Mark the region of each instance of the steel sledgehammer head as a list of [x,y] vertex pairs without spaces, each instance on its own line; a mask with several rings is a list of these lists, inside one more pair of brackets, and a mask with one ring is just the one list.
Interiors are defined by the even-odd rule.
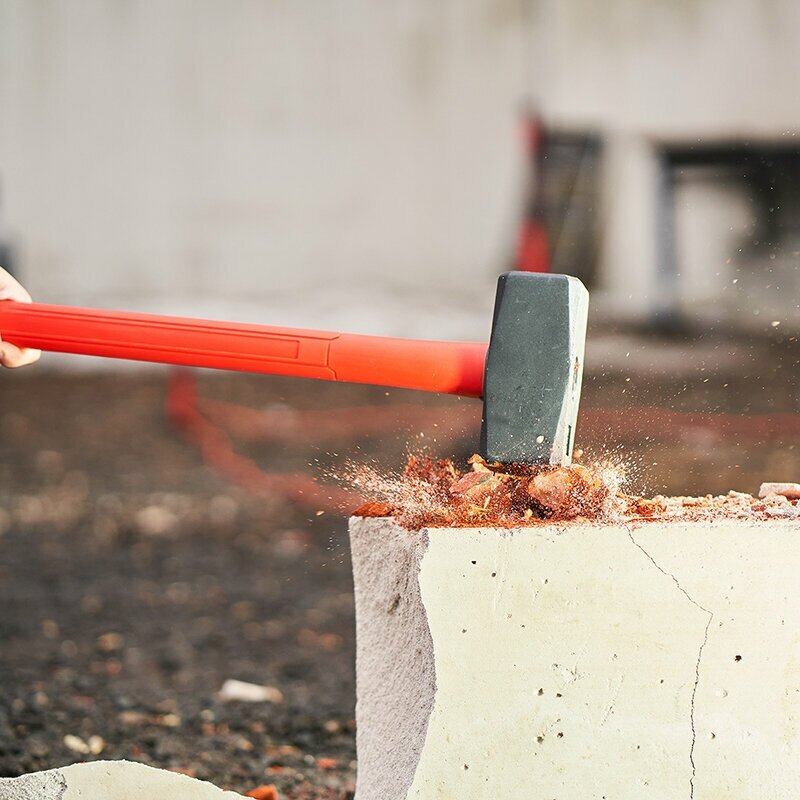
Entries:
[[488,461],[562,465],[571,463],[582,378],[588,309],[588,292],[578,279],[570,276],[509,271],[499,277],[490,342],[486,359],[483,396],[484,402],[481,436],[481,455]]

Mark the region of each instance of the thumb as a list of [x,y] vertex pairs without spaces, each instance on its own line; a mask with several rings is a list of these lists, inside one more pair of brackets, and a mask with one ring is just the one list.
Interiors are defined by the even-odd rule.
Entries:
[[41,357],[41,351],[29,348],[21,348],[8,342],[0,342],[0,364],[5,367],[10,368],[22,367],[36,362]]

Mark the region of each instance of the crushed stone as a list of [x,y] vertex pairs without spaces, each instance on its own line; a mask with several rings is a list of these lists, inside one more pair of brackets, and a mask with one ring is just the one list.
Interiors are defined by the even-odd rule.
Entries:
[[469,459],[470,470],[461,471],[452,460],[411,454],[401,474],[382,474],[370,467],[362,465],[352,467],[347,475],[351,485],[368,500],[352,513],[362,517],[394,517],[405,527],[414,530],[424,527],[519,527],[576,521],[623,522],[642,520],[687,521],[709,521],[725,519],[745,519],[760,520],[800,518],[800,501],[781,494],[770,494],[761,498],[733,491],[725,495],[697,497],[667,497],[660,495],[650,498],[628,495],[622,489],[625,482],[625,465],[609,461],[563,466],[488,463],[478,454]]

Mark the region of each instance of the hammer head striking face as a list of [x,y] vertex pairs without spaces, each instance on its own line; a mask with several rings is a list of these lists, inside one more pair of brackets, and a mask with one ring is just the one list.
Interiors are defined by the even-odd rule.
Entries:
[[485,367],[481,454],[488,461],[564,465],[571,462],[582,377],[588,308],[588,292],[578,279],[570,276],[519,272],[508,272],[499,278],[490,342]]

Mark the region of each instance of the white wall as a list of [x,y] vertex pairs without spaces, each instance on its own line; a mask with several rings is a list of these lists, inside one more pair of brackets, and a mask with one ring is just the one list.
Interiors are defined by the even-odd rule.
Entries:
[[540,0],[537,21],[538,62],[542,79],[536,87],[548,120],[573,125],[583,124],[612,130],[635,131],[652,138],[685,140],[698,137],[779,136],[799,130],[800,106],[797,100],[797,77],[800,72],[800,4],[795,0],[555,0]]
[[513,239],[521,171],[516,112],[524,92],[527,43],[523,1],[452,0],[376,3],[369,0],[283,0],[69,0],[0,0],[0,176],[5,226],[18,240],[25,277],[37,299],[240,316],[287,324],[325,325],[380,332],[486,336],[494,281]]

